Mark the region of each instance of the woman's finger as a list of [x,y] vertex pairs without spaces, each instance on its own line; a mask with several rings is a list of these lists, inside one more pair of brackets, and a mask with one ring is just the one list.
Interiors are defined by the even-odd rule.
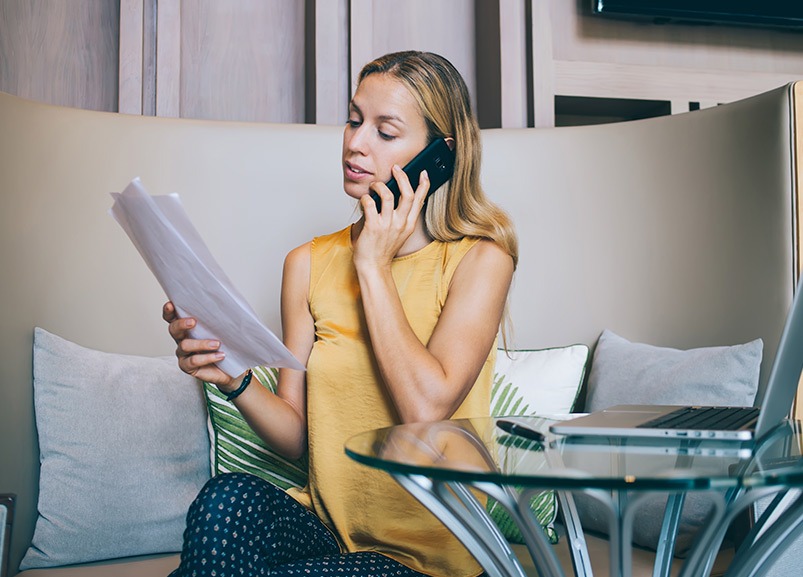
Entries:
[[418,186],[415,192],[415,197],[419,202],[422,207],[428,195],[431,183],[428,172],[427,170],[423,170],[420,174]]
[[189,335],[190,330],[195,327],[196,323],[195,319],[191,318],[179,318],[169,323],[168,327],[169,333],[173,339],[177,342],[187,339]]
[[162,314],[163,319],[167,322],[171,322],[177,318],[177,313],[173,304],[172,301],[168,301],[163,305]]
[[191,374],[195,372],[199,369],[213,365],[221,361],[225,358],[225,354],[219,350],[214,352],[204,353],[195,353],[187,355],[177,354],[179,365],[182,370]]
[[407,209],[412,206],[415,194],[407,174],[399,165],[394,165],[392,168],[393,175],[398,185],[401,194],[400,198],[399,207]]
[[176,355],[180,357],[188,357],[193,355],[206,354],[215,354],[220,353],[219,349],[221,344],[219,341],[210,339],[197,340],[193,339],[183,339],[177,343]]
[[[381,212],[383,215],[387,215],[386,207],[390,207],[390,211],[394,210],[395,200],[393,194],[385,183],[376,181],[371,186],[372,190],[379,196],[381,203],[381,209],[377,212]],[[374,201],[370,195],[366,195],[371,204],[374,204],[374,210],[376,210],[376,206]],[[366,207],[364,203],[363,207],[364,211]]]

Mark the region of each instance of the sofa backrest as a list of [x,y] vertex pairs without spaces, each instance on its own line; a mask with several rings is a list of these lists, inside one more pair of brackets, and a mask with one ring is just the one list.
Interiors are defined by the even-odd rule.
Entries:
[[[797,235],[793,179],[792,87],[784,87],[748,100],[688,114],[620,124],[572,128],[484,130],[483,180],[488,194],[512,214],[520,234],[521,257],[510,302],[514,348],[539,348],[581,342],[593,345],[603,328],[611,328],[629,339],[682,348],[744,342],[760,336],[765,340],[764,384],[795,284]],[[129,354],[170,354],[174,347],[159,316],[165,296],[120,228],[106,213],[112,202],[107,192],[120,190],[137,175],[153,194],[180,193],[188,213],[228,275],[270,327],[279,332],[279,289],[283,255],[314,235],[339,229],[357,215],[341,188],[340,127],[256,124],[139,117],[52,107],[0,94],[0,301],[3,307],[0,348],[0,492],[18,494],[11,564],[16,567],[32,535],[36,511],[38,457],[32,398],[31,347],[35,325],[90,348]]]
[[579,342],[592,344],[606,327],[631,340],[681,348],[742,343],[761,336],[765,342],[760,391],[765,386],[799,274],[797,255],[798,239],[795,171],[794,84],[738,102],[686,114],[608,125],[532,130],[489,130],[484,132],[484,181],[491,196],[511,212],[516,222],[523,250],[510,304],[518,346],[543,347]]

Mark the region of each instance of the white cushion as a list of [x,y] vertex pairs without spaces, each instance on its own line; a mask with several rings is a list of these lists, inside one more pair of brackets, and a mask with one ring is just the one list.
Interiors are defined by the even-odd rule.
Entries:
[[[589,350],[584,344],[537,350],[498,350],[491,400],[491,416],[527,415],[556,416],[565,415],[571,412],[582,384]],[[537,521],[544,529],[546,537],[553,543],[557,542],[558,536],[554,528],[558,507],[555,491],[547,490],[535,494],[530,501],[530,508]],[[493,499],[487,501],[487,510],[506,538],[512,543],[523,543],[523,538],[519,529],[501,505]],[[536,447],[528,448],[500,445],[499,461],[514,469],[511,460],[526,458],[530,450],[541,450]]]
[[512,351],[498,350],[495,371],[495,380],[492,398],[491,413],[496,416],[509,415],[563,415],[571,412],[578,395],[585,371],[589,350],[586,345],[577,345],[537,350],[518,350]]

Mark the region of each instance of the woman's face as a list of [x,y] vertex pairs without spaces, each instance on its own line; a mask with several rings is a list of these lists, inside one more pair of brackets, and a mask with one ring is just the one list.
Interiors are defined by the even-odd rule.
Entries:
[[349,106],[349,118],[344,131],[342,152],[344,183],[344,190],[350,196],[357,199],[370,192],[370,184],[377,181],[385,182],[390,179],[392,165],[397,164],[402,167],[427,145],[428,133],[425,120],[414,98],[402,83],[386,74],[375,73],[366,77],[359,85]]

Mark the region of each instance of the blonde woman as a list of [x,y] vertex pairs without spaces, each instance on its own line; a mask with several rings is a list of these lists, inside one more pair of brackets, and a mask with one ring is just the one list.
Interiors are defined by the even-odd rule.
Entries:
[[[186,372],[216,385],[231,398],[255,432],[276,450],[295,458],[309,450],[309,485],[302,490],[285,492],[258,478],[241,474],[220,475],[210,481],[190,508],[181,564],[174,575],[425,575],[457,577],[478,575],[482,570],[459,542],[432,516],[387,475],[349,461],[342,448],[347,438],[361,431],[401,423],[487,415],[497,336],[517,258],[516,238],[508,217],[486,199],[479,182],[480,142],[465,83],[451,63],[436,54],[409,51],[389,54],[364,66],[351,104],[342,144],[343,189],[360,204],[362,218],[340,231],[317,238],[289,252],[284,265],[281,308],[284,343],[307,368],[306,372],[281,369],[276,396],[261,386],[249,386],[252,372],[232,377],[213,364],[222,359],[218,342],[188,338],[195,319],[178,318],[170,302],[162,313],[177,344],[178,365]],[[423,171],[415,191],[401,168],[435,138],[449,138],[455,149],[455,171],[450,181],[427,198],[430,177]],[[401,193],[397,208],[385,183],[395,176]],[[382,199],[381,212],[369,194],[373,191]]]

